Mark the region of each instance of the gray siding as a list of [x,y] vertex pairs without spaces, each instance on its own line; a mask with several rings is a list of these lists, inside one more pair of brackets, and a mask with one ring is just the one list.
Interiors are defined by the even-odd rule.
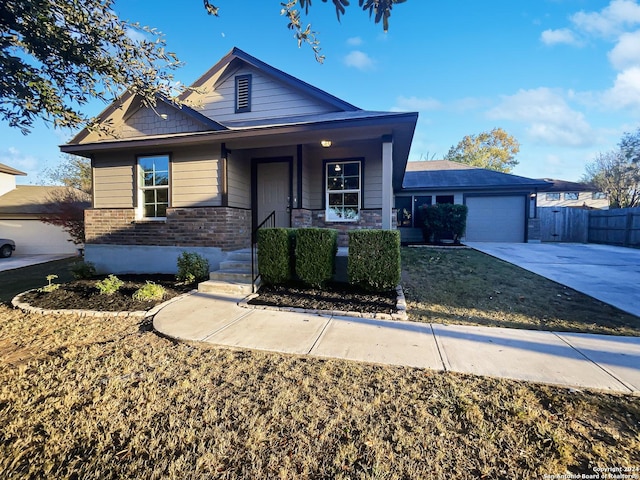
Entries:
[[[129,138],[153,135],[183,133],[204,131],[209,130],[205,126],[177,110],[161,102],[156,105],[156,112],[149,108],[141,108],[128,118],[124,122],[117,130],[117,136],[120,138]],[[165,120],[159,115],[167,115]]]
[[[224,78],[212,91],[207,92],[201,100],[203,114],[220,122],[231,121],[280,117],[285,116],[324,113],[335,111],[334,107],[329,106],[288,87],[264,75],[260,72],[250,67],[243,67]],[[251,112],[235,113],[235,76],[252,74],[251,93]]]
[[221,196],[219,188],[219,168],[220,146],[216,144],[206,146],[183,149],[175,151],[172,155],[171,177],[170,179],[172,200],[171,207],[221,206]]
[[251,208],[251,169],[250,158],[244,152],[240,151],[231,153],[228,158],[228,202],[229,206],[239,208]]
[[98,155],[94,160],[94,208],[133,208],[133,180],[134,164],[135,160],[129,155],[108,154],[110,155]]

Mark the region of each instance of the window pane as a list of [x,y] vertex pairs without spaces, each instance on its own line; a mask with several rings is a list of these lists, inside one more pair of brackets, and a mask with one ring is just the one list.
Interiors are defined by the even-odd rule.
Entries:
[[357,207],[359,205],[358,198],[359,197],[358,193],[348,193],[344,194],[344,205],[347,206],[355,206]]
[[157,202],[162,203],[168,203],[168,189],[158,189],[157,188],[156,193]]
[[412,223],[411,219],[412,215],[412,197],[396,197],[395,201],[395,205],[397,210],[397,222],[399,227],[411,227]]
[[357,177],[349,177],[344,179],[344,189],[347,190],[356,190],[360,188],[359,185],[359,178]]
[[166,211],[168,207],[168,205],[164,203],[157,205],[157,211],[156,216],[159,217],[166,217]]
[[155,205],[153,204],[149,204],[151,205],[145,205],[144,208],[144,216],[147,217],[154,217],[156,216],[155,211]]
[[151,204],[155,203],[155,191],[153,190],[145,190],[144,193],[144,203],[147,204]]
[[329,205],[334,206],[341,206],[343,203],[343,194],[330,194],[329,197]]
[[346,176],[359,176],[359,163],[346,163],[348,164],[343,164],[343,169],[345,177]]

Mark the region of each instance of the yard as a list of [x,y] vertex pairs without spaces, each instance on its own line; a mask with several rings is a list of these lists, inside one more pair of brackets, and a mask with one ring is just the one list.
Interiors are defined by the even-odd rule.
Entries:
[[[545,474],[575,473],[594,474],[596,467],[640,467],[640,398],[566,389],[514,381],[413,369],[176,343],[152,333],[149,322],[126,318],[98,318],[27,315],[0,305],[0,470],[5,478],[140,478],[541,478]],[[542,317],[589,330],[591,321],[581,326],[578,314],[569,314],[584,300],[550,282],[546,296],[528,296],[533,280],[519,272],[506,282],[504,266],[493,259],[486,263],[467,249],[448,252],[403,248],[405,282],[412,318],[425,321],[469,321],[488,324],[540,325]],[[621,313],[593,304],[588,313],[598,313],[616,329]],[[460,289],[462,283],[472,284],[468,292]]]

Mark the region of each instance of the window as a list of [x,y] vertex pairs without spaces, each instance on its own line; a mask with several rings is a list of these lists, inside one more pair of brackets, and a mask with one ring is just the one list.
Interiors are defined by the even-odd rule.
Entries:
[[556,201],[560,200],[560,193],[546,193],[545,196],[545,200],[550,201]]
[[250,112],[251,110],[251,83],[252,77],[249,75],[235,76],[235,113]]
[[567,200],[578,200],[579,198],[579,193],[575,192],[565,192],[564,195],[564,199]]
[[326,165],[326,220],[335,222],[344,221],[355,221],[359,220],[359,215],[361,199],[361,161],[345,161],[343,162],[328,162]]
[[593,192],[592,195],[592,199],[595,200],[603,199],[607,199],[607,194],[604,192]]
[[436,204],[454,204],[454,196],[452,195],[437,195],[436,198]]
[[139,187],[140,194],[139,199],[140,210],[142,218],[162,218],[166,217],[166,211],[169,205],[169,155],[160,155],[156,156],[138,157]]

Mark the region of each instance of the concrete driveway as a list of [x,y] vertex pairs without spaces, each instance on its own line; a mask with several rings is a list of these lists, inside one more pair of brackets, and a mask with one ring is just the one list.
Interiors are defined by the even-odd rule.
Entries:
[[491,243],[469,242],[468,246],[508,262],[562,284],[640,317],[640,250],[636,249],[596,244],[540,243]]
[[75,255],[63,254],[51,254],[25,255],[15,254],[8,258],[0,258],[0,272],[20,268],[62,259],[72,257]]

